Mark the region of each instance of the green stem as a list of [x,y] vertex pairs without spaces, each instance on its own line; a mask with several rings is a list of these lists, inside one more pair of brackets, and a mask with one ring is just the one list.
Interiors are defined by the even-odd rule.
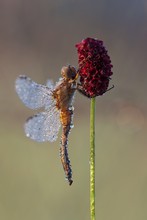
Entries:
[[91,98],[91,102],[90,115],[90,212],[91,220],[95,220],[95,98]]

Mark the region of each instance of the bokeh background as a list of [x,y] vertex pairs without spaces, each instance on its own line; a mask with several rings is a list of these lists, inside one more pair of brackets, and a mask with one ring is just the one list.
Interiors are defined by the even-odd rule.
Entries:
[[74,129],[72,129],[69,140],[69,153],[73,170],[74,183],[70,188],[65,180],[59,156],[59,139],[54,143],[37,143],[25,137],[23,125],[27,117],[35,113],[23,105],[15,93],[15,79],[20,74],[26,74],[36,82],[44,84],[49,77],[56,82],[60,75],[60,70],[63,65],[70,64],[77,66],[77,53],[75,44],[87,37],[93,37],[103,40],[112,60],[114,74],[110,86],[114,84],[115,88],[101,97],[97,97],[96,116],[96,213],[97,219],[106,220],[147,220],[147,102],[146,98],[147,88],[147,78],[146,74],[147,66],[147,0],[125,0],[90,0],[56,0],[52,1],[26,0],[0,0],[0,131],[0,220],[64,220],[69,219],[86,220],[90,219],[89,214],[89,110],[90,100],[77,93],[75,101]]

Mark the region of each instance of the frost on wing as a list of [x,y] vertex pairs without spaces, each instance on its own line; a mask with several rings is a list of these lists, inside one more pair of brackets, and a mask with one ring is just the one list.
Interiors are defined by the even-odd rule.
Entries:
[[45,112],[43,112],[39,113],[29,118],[28,119],[25,124],[25,130],[26,136],[36,141],[41,142],[48,141],[52,142],[56,140],[57,139],[59,130],[61,125],[60,120],[59,110],[58,112],[56,108],[53,109]]
[[[16,83],[15,88],[16,86],[16,91],[19,97],[24,104],[28,107],[32,109],[37,109],[46,106],[52,106],[54,102],[52,94],[52,90],[46,86],[38,84],[33,81],[28,77],[24,75],[21,75],[16,79]],[[47,107],[46,108],[47,110]]]
[[50,89],[52,89],[53,91],[54,86],[54,84],[53,80],[49,80],[51,79],[47,80],[46,86]]

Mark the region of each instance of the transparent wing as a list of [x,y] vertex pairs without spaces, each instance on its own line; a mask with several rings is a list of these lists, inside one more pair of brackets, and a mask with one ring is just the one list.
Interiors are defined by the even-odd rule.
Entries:
[[46,86],[50,89],[54,90],[52,89],[54,89],[54,85],[53,80],[47,80]]
[[52,142],[56,140],[58,135],[59,129],[61,125],[60,120],[60,115],[59,111],[55,108],[49,111],[39,113],[29,118],[28,119],[25,124],[25,130],[26,136],[34,140],[39,142],[50,141]]
[[54,102],[51,89],[46,86],[38,84],[33,81],[28,77],[24,75],[20,75],[16,80],[16,83],[15,88],[16,86],[16,91],[19,97],[26,106],[32,109],[36,109],[40,108],[44,106],[50,106]]

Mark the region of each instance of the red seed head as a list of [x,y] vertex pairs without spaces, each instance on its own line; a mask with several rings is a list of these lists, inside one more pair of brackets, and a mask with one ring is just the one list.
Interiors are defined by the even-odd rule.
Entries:
[[88,97],[92,98],[103,94],[107,91],[109,83],[110,77],[113,74],[111,70],[112,66],[110,58],[107,53],[107,51],[103,45],[103,41],[91,38],[87,38],[76,44],[77,52],[78,50],[78,55],[79,61],[78,59],[79,67],[79,72],[80,80],[79,91]]

